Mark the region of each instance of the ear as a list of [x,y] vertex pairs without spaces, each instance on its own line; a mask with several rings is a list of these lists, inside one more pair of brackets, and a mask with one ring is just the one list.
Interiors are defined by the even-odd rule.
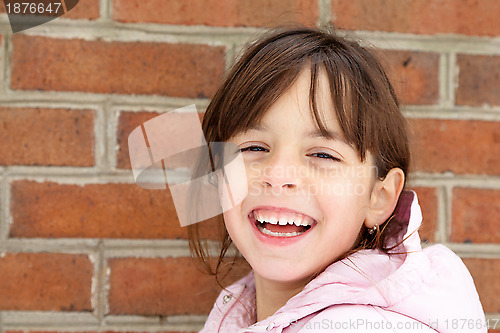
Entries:
[[370,207],[365,221],[365,225],[367,228],[371,228],[375,225],[379,225],[385,222],[393,212],[397,204],[399,197],[404,185],[405,177],[404,172],[399,168],[392,168],[383,180],[377,180],[373,188],[370,198]]

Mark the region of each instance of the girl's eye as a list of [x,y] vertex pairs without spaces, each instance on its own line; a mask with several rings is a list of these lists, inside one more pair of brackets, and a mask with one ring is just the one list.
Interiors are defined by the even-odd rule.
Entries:
[[243,148],[239,148],[240,152],[250,151],[255,152],[264,152],[268,150],[260,146],[256,146],[254,145],[252,146],[247,147]]
[[321,159],[331,159],[331,160],[340,162],[341,160],[338,158],[326,153],[322,152],[317,152],[319,153],[315,153],[308,155],[310,156],[317,157]]

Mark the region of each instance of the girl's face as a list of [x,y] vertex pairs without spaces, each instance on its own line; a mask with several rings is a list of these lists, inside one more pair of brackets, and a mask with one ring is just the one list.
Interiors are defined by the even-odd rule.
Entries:
[[356,245],[370,206],[370,194],[375,183],[376,175],[371,156],[367,154],[366,162],[361,162],[356,149],[346,142],[335,114],[332,102],[328,95],[329,90],[326,75],[321,73],[319,84],[318,106],[330,135],[329,137],[321,136],[313,120],[309,104],[310,71],[304,70],[293,86],[274,103],[257,126],[235,136],[229,141],[237,145],[241,151],[245,162],[247,179],[249,186],[247,197],[237,206],[223,214],[226,227],[234,243],[258,275],[269,280],[284,282],[305,283]]

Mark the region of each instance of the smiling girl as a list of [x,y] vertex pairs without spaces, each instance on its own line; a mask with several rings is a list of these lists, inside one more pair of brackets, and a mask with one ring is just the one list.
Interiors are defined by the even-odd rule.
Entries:
[[215,303],[202,332],[310,332],[351,331],[355,332],[460,331],[460,327],[452,326],[453,319],[473,322],[463,330],[469,332],[485,332],[483,311],[470,274],[459,258],[441,244],[421,249],[418,231],[421,215],[415,192],[404,190],[410,157],[406,125],[393,90],[382,67],[370,51],[334,33],[305,28],[272,31],[253,44],[236,63],[208,107],[202,124],[207,142],[231,142],[243,155],[249,192],[242,202],[223,213],[219,221],[221,227],[221,251],[215,262],[206,255],[200,225],[189,226],[191,248],[208,272],[217,276],[221,274],[228,248],[233,243],[252,268],[252,272],[223,291]]

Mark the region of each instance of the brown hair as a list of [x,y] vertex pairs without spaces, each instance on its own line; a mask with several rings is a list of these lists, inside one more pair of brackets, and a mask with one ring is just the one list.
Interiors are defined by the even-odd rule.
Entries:
[[[309,67],[311,71],[309,99],[313,117],[319,130],[327,136],[327,131],[316,106],[316,94],[320,69],[324,70],[328,78],[330,91],[338,120],[347,141],[356,148],[363,162],[368,150],[373,156],[379,179],[384,179],[391,168],[399,168],[408,173],[410,154],[405,120],[400,110],[396,96],[386,74],[378,60],[369,50],[358,43],[339,36],[333,31],[302,27],[271,30],[249,47],[231,69],[206,110],[202,126],[207,142],[226,141],[260,121],[267,110],[280,96],[290,88],[304,68]],[[210,258],[205,239],[202,235],[203,223],[188,226],[188,230],[191,252],[205,272],[218,276],[221,271],[226,253],[232,242],[224,226],[223,217],[219,216],[210,222],[210,229],[217,228],[220,245],[218,258]],[[392,249],[386,247],[387,241],[404,227],[397,217],[392,217],[376,235],[369,235],[365,227],[362,232],[360,245],[349,253],[366,248],[379,249],[387,253]]]

